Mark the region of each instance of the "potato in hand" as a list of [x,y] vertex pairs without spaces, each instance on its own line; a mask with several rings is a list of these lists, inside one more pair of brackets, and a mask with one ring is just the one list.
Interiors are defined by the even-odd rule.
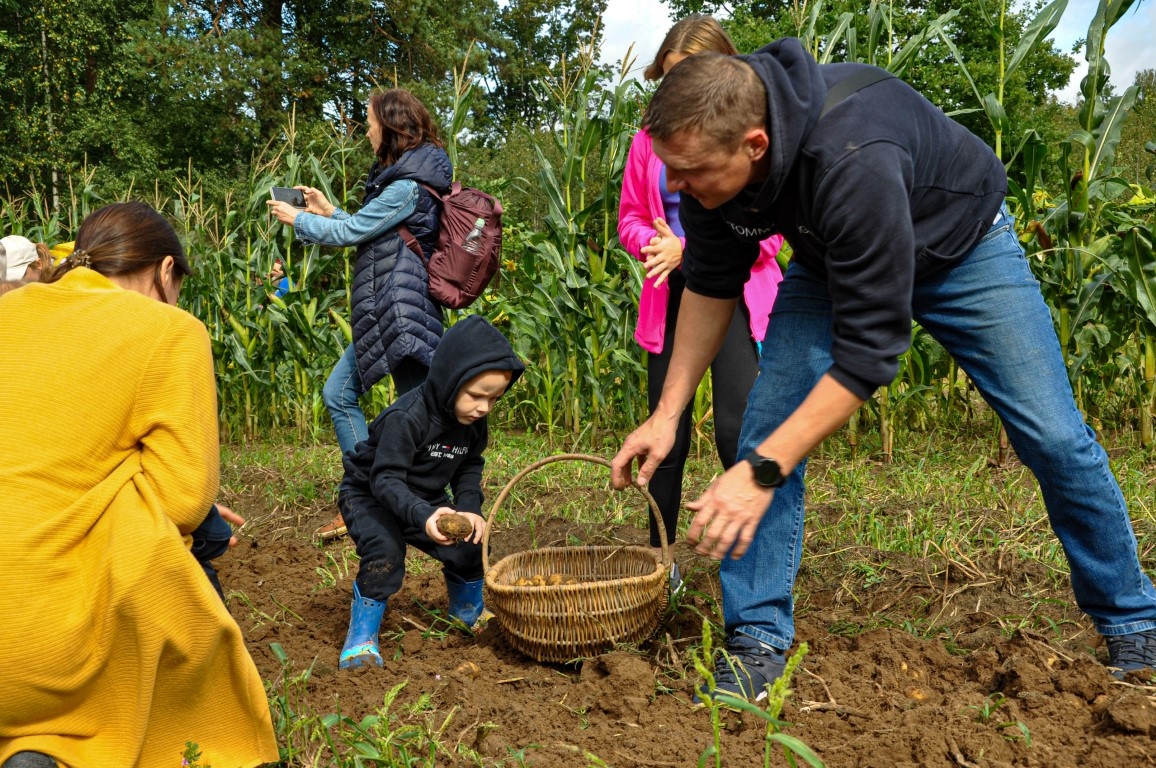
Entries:
[[447,514],[437,518],[436,525],[440,533],[447,538],[453,541],[465,540],[473,534],[473,527],[469,519],[459,514]]

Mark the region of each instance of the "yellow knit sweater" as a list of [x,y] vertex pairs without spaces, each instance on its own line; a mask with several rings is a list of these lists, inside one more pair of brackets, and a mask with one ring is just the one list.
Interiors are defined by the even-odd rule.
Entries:
[[33,284],[0,296],[0,393],[6,405],[0,423],[0,762],[21,750],[43,751],[66,768],[180,767],[186,741],[199,744],[203,763],[219,768],[259,765],[278,758],[264,686],[236,626],[181,538],[202,521],[217,492],[219,452],[210,342],[203,325],[188,313],[115,285],[94,271],[78,267],[53,284]]

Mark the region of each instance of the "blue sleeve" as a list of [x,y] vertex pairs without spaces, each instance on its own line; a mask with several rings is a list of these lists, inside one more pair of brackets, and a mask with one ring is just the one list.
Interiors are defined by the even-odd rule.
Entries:
[[305,242],[342,247],[355,245],[372,240],[389,230],[398,226],[415,211],[418,197],[418,184],[412,180],[404,179],[389,184],[379,195],[364,206],[358,213],[350,215],[339,209],[330,217],[304,212],[297,215],[293,225],[297,237]]

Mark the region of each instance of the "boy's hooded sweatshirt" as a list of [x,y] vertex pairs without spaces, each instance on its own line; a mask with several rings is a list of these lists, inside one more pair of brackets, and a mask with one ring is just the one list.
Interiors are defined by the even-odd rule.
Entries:
[[398,399],[371,423],[367,440],[358,444],[344,459],[345,474],[340,489],[369,493],[412,529],[423,529],[429,517],[438,507],[451,506],[458,510],[480,513],[483,501],[481,482],[488,431],[486,417],[468,425],[459,423],[454,414],[454,404],[460,388],[476,375],[493,370],[511,371],[511,386],[525,370],[506,338],[480,315],[467,316],[447,330],[434,355],[426,382]]
[[899,357],[911,343],[913,285],[939,270],[948,268],[972,249],[991,226],[1008,190],[1003,164],[988,146],[902,81],[892,77],[850,94],[819,120],[829,88],[865,66],[851,63],[818,64],[797,39],[783,38],[742,59],[752,67],[766,88],[769,176],[716,209],[707,210],[691,196],[681,196],[680,217],[686,231],[686,247],[681,268],[691,292],[714,298],[739,297],[758,252],[758,241],[777,231],[793,246],[793,261],[827,283],[833,311],[832,366],[828,373],[863,400],[896,376]]

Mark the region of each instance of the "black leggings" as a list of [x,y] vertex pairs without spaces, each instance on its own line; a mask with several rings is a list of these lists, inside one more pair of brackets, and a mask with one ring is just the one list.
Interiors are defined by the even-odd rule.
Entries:
[[450,545],[441,545],[431,540],[424,531],[410,527],[370,494],[343,489],[339,493],[339,507],[360,559],[359,569],[356,580],[360,594],[364,597],[383,602],[398,591],[402,585],[405,573],[405,559],[407,542],[444,564],[444,571],[459,575],[465,582],[483,578],[481,545],[463,541]]
[[[728,469],[735,464],[743,415],[750,390],[758,374],[758,351],[749,331],[749,315],[744,303],[740,298],[723,344],[710,366],[713,396],[714,437],[718,454],[724,468]],[[689,405],[681,415],[673,447],[650,481],[648,488],[656,501],[662,516],[668,543],[673,544],[676,538],[681,500],[684,465],[689,452],[693,411]],[[650,412],[654,412],[660,398],[669,367],[674,344],[676,326],[683,289],[682,285],[672,285],[666,317],[664,348],[661,353],[648,355],[648,400]],[[650,524],[650,544],[655,547],[662,546],[652,514]]]

